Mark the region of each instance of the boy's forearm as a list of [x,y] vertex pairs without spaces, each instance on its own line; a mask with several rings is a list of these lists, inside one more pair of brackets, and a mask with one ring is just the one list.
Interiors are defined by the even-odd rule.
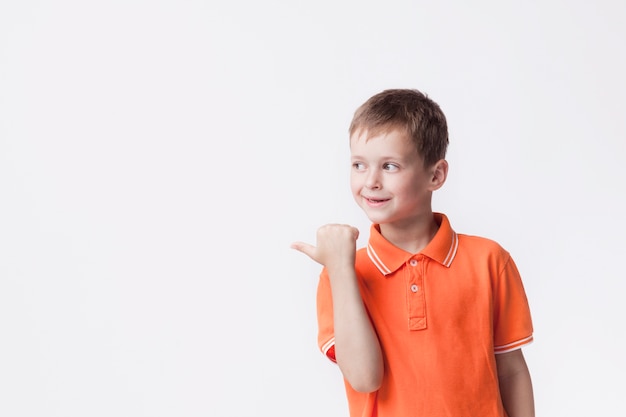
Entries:
[[509,417],[535,417],[533,388],[530,374],[522,357],[522,364],[513,372],[499,376],[499,382],[501,398],[505,409]]
[[379,342],[363,303],[358,286],[355,273],[353,268],[344,268],[340,270],[329,271],[333,303],[335,343],[335,354],[337,362],[345,378],[355,390],[363,392],[371,392],[378,389],[382,380],[383,372],[383,362]]

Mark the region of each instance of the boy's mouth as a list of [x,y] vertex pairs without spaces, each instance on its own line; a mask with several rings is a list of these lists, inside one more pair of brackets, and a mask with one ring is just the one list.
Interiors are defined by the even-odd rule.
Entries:
[[382,203],[390,200],[388,199],[376,199],[372,198],[364,197],[367,202],[374,204]]

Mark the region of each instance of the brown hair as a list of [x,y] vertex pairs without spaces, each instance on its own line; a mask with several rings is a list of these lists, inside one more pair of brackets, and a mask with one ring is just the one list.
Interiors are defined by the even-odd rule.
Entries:
[[415,145],[419,154],[423,157],[425,166],[431,166],[439,160],[445,158],[448,142],[448,134],[446,118],[439,106],[425,94],[415,89],[388,89],[371,97],[356,110],[349,129],[350,136],[361,130],[367,131],[369,135],[380,133],[381,131],[396,128],[405,130]]

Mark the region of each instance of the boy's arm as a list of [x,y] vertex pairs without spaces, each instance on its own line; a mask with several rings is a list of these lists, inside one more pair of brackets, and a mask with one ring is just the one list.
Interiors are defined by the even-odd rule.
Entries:
[[356,391],[363,392],[372,392],[377,390],[380,386],[383,374],[383,364],[380,346],[376,335],[363,303],[358,286],[354,267],[332,270],[328,270],[332,293],[335,343],[335,358],[345,378]]
[[496,361],[499,383],[501,398],[505,409],[509,417],[535,417],[533,389],[530,374],[521,349],[518,349],[513,351],[496,355]]
[[377,390],[380,386],[383,374],[383,363],[381,350],[377,337],[363,303],[358,285],[355,268],[356,241],[358,237],[358,229],[345,225],[326,225],[317,230],[317,247],[301,242],[292,243],[293,248],[307,255],[317,262],[325,266],[329,276],[333,305],[335,348],[335,358],[345,378],[355,391],[370,392]]

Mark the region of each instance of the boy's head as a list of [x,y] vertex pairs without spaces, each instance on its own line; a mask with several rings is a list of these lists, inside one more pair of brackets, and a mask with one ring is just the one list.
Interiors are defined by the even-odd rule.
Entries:
[[387,131],[398,129],[405,132],[415,146],[418,152],[424,159],[424,165],[428,167],[445,158],[448,142],[448,135],[446,119],[438,104],[416,89],[389,89],[375,95],[370,98],[356,110],[348,132],[351,137],[357,133],[367,130],[367,136],[372,136]]

